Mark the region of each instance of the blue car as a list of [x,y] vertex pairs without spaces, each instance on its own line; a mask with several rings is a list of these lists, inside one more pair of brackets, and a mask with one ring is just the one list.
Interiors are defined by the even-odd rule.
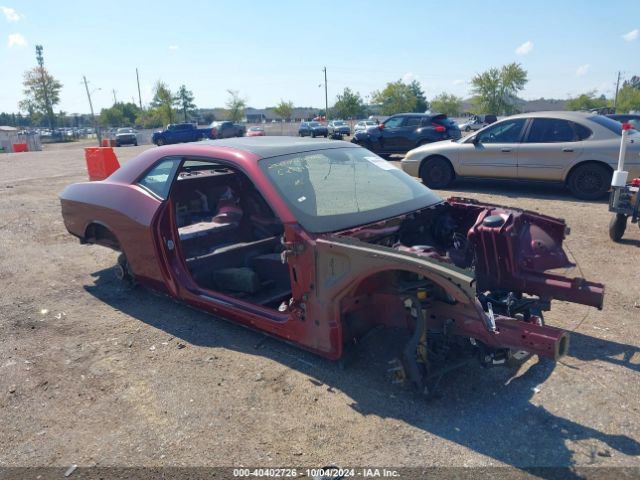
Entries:
[[308,122],[301,122],[299,128],[298,133],[300,137],[309,136],[314,138],[318,136],[322,136],[326,138],[328,135],[328,131],[327,127],[319,122],[313,121]]

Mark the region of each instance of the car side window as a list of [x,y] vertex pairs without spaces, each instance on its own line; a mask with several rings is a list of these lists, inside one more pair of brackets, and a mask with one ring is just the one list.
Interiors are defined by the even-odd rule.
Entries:
[[413,127],[418,126],[421,124],[421,117],[408,117],[406,121],[403,126],[409,127]]
[[180,163],[180,158],[165,158],[154,166],[138,181],[138,185],[152,192],[159,197],[163,199],[167,198],[171,184],[175,175],[175,173]]
[[585,140],[590,137],[593,133],[591,130],[583,125],[574,122],[570,122],[570,123],[573,127],[576,135],[576,140],[580,141]]
[[516,119],[508,121],[504,121],[498,124],[488,128],[483,131],[476,137],[479,142],[484,144],[499,143],[516,143],[519,141],[522,130],[525,123],[525,119]]
[[393,117],[384,122],[385,129],[386,128],[396,128],[401,126],[403,122],[404,118],[405,117]]
[[577,139],[573,129],[568,121],[560,119],[542,118],[534,118],[526,143],[547,143],[570,142],[576,141]]

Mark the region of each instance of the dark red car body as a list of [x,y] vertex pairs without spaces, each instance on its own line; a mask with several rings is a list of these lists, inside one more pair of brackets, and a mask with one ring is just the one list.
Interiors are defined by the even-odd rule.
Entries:
[[[335,232],[313,233],[305,230],[259,164],[273,145],[273,152],[298,151],[333,148],[361,148],[344,142],[269,137],[222,140],[153,148],[132,159],[104,181],[72,184],[60,195],[65,227],[83,243],[97,243],[125,253],[128,271],[138,283],[168,295],[194,307],[289,341],[330,359],[340,359],[345,346],[376,325],[406,328],[412,336],[403,359],[407,376],[422,388],[421,378],[427,378],[430,369],[427,339],[434,336],[481,349],[483,361],[501,364],[505,354],[520,350],[556,359],[568,351],[567,333],[542,323],[539,310],[555,298],[602,308],[604,288],[601,284],[549,274],[547,270],[572,266],[561,248],[567,229],[564,221],[527,211],[477,203],[473,200],[454,198],[423,210]],[[176,225],[176,202],[159,198],[137,183],[141,176],[165,157],[198,158],[229,166],[248,177],[282,223],[281,256],[288,266],[290,277],[290,299],[279,308],[268,307],[199,285],[189,271]],[[456,234],[465,242],[467,259],[455,259],[456,249],[398,241],[437,223],[453,223]]]

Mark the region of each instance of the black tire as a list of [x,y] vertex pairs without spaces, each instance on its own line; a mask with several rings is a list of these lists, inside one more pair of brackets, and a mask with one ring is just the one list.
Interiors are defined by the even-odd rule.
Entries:
[[136,141],[134,144],[134,146],[138,146],[138,142]]
[[465,132],[470,132],[471,130],[471,129],[468,125],[465,129]]
[[116,146],[117,148],[122,146],[121,145],[120,143],[116,143]]
[[611,239],[615,242],[619,242],[622,238],[625,232],[627,224],[627,216],[623,214],[615,214],[611,219],[609,226],[609,235]]
[[157,146],[161,146],[165,145],[165,143],[164,139],[160,138],[159,138],[156,143]]
[[596,163],[587,163],[579,166],[572,171],[568,179],[567,185],[571,193],[576,197],[583,200],[596,200],[603,197],[609,190],[611,179],[611,172],[605,167]]
[[312,132],[310,136],[313,138],[315,138],[316,134],[315,136],[315,133]]
[[329,136],[326,134],[325,133],[324,138],[327,138]]
[[430,188],[439,189],[445,188],[451,184],[454,178],[454,171],[449,161],[442,157],[437,157],[426,160],[423,165],[420,173],[423,184]]

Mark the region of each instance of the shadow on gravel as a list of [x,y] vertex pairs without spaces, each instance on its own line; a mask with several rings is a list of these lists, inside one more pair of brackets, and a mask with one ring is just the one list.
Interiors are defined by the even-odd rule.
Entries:
[[[568,448],[566,441],[596,440],[604,446],[592,448],[593,466],[598,466],[598,458],[613,456],[611,449],[629,455],[640,455],[640,443],[626,435],[611,435],[558,416],[531,401],[557,365],[543,359],[525,369],[530,363],[517,372],[502,368],[484,369],[475,363],[446,375],[440,384],[436,397],[429,400],[419,397],[410,389],[392,385],[387,375],[388,361],[399,355],[407,335],[391,329],[378,329],[366,337],[353,354],[348,368],[342,369],[337,362],[331,362],[282,342],[179,304],[166,297],[154,295],[144,288],[131,289],[120,286],[110,268],[93,274],[96,284],[84,287],[88,293],[111,306],[149,325],[193,345],[230,349],[248,355],[259,355],[301,372],[309,376],[309,389],[318,389],[318,394],[332,394],[340,390],[352,399],[351,407],[360,414],[395,419],[542,478],[583,478],[572,470],[574,452]],[[636,371],[640,370],[640,366],[631,362],[633,355],[640,352],[638,347],[602,340],[575,332],[572,336],[570,356],[585,362],[604,361]],[[429,452],[418,447],[415,458],[429,465]],[[566,467],[561,469],[536,467]]]
[[594,201],[579,200],[572,196],[569,192],[563,185],[543,182],[520,181],[510,180],[486,179],[475,179],[473,180],[461,179],[455,181],[451,186],[441,193],[446,196],[454,195],[457,196],[464,196],[468,194],[486,194],[501,195],[508,198],[527,198],[541,200],[557,200],[578,203],[607,204],[608,200],[607,195],[600,200]]

